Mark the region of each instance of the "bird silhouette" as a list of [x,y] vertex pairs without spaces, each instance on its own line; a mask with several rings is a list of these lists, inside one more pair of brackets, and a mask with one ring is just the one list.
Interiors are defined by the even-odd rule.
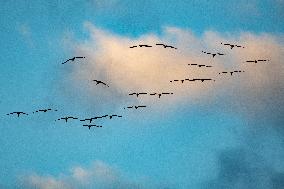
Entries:
[[146,95],[148,93],[143,92],[141,93],[129,93],[130,97],[132,95],[136,95],[138,99],[139,95]]
[[94,118],[88,118],[84,119],[79,121],[89,121],[91,123]]
[[75,120],[79,118],[74,117],[70,116],[68,117],[59,118],[58,120],[65,120],[67,124],[68,119],[75,119]]
[[134,46],[128,47],[131,48],[136,48],[137,46],[136,45]]
[[[43,112],[46,113],[47,111],[51,111],[53,109],[47,108],[49,109],[43,109],[37,110],[34,112],[33,113]],[[53,110],[56,111],[58,110]]]
[[240,45],[232,44],[227,43],[223,44],[222,42],[220,43],[224,45],[224,46],[228,46],[232,49],[235,47],[242,48],[246,48]]
[[141,106],[135,106],[135,109],[141,108],[145,108],[147,106],[142,105],[144,106],[139,105]]
[[[129,107],[125,107],[128,109],[133,109],[131,108],[139,109],[137,108],[147,107],[145,106],[127,106]],[[126,108],[124,108],[124,109],[125,109]]]
[[213,53],[202,51],[203,53],[208,54],[213,56],[213,59],[216,55],[220,55],[221,56],[226,54],[220,53]]
[[123,117],[115,114],[112,115],[109,115],[109,118],[112,119],[114,117]]
[[155,45],[159,46],[163,46],[165,48],[170,48],[177,49],[177,48],[173,46],[167,45],[160,43]]
[[265,60],[262,59],[258,60],[249,60],[245,62],[250,62],[254,63],[263,62],[269,61],[270,60]]
[[12,112],[5,115],[10,115],[17,114],[17,118],[18,117],[22,114],[23,115],[29,115],[27,113],[23,112]]
[[91,80],[96,82],[96,85],[101,84],[107,86],[108,87],[110,86],[105,83],[99,80]]
[[84,127],[88,127],[90,131],[91,126],[92,127],[101,127],[103,126],[95,125],[83,125]]
[[211,79],[194,79],[196,80],[200,80],[201,82],[213,80]]
[[228,72],[224,71],[219,73],[220,74],[225,74],[230,73],[231,77],[233,74],[233,73],[237,73],[244,72],[246,71],[237,70],[236,71],[232,71]]
[[164,93],[159,93],[157,94],[159,99],[160,98],[161,98],[162,95],[169,95],[174,93],[162,92]]
[[74,57],[72,58],[71,58],[62,63],[63,64],[68,63],[66,62],[72,61],[72,62],[76,59],[84,59],[86,57]]
[[139,45],[139,47],[151,47],[153,46],[147,45]]

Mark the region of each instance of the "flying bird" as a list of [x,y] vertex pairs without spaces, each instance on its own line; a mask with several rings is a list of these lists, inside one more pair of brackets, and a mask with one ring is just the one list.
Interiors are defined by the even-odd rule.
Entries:
[[129,94],[130,96],[135,95],[138,97],[140,96],[138,95],[144,95],[148,94],[144,92],[142,93],[131,93]]
[[[43,112],[46,113],[47,111],[51,111],[53,109],[47,108],[49,109],[43,109],[37,110],[34,112],[33,113]],[[59,110],[55,110],[53,111],[57,111]]]
[[188,65],[202,67],[211,67],[213,66],[204,65],[192,64],[188,64]]
[[213,53],[202,51],[203,53],[208,54],[213,56],[213,58],[217,55],[221,55],[219,56],[224,55],[226,54],[221,53]]
[[11,112],[13,113],[9,113],[5,115],[10,115],[17,114],[17,118],[18,117],[22,114],[23,115],[29,115],[27,113],[23,112]]
[[95,125],[83,125],[84,127],[88,127],[90,129],[92,127],[101,127],[103,126]]
[[123,116],[115,115],[109,115],[109,118],[112,119],[114,117],[121,117]]
[[93,119],[96,119],[94,118],[87,118],[79,121],[89,121],[91,123]]
[[270,60],[265,60],[262,59],[258,60],[249,60],[245,62],[250,62],[254,63],[263,62],[269,61]]
[[230,73],[231,77],[233,74],[233,73],[237,73],[244,72],[246,71],[237,70],[236,71],[224,72],[226,71],[218,73],[221,74],[221,73],[224,74]]
[[107,86],[108,87],[110,86],[105,83],[99,80],[91,80],[96,82],[96,85],[101,84]]
[[75,119],[75,120],[79,118],[74,117],[70,116],[68,117],[59,118],[58,120],[65,120],[67,124],[68,119]]
[[[147,107],[145,106],[127,106],[129,107],[125,107],[129,109],[135,108],[135,109]],[[124,107],[124,109],[125,109],[125,108]]]
[[137,46],[136,45],[134,46],[128,47],[131,48],[136,48]]
[[162,92],[164,93],[159,93],[158,96],[158,98],[161,98],[162,95],[169,95],[174,93],[170,93]]
[[170,48],[177,49],[177,48],[173,46],[167,45],[160,43],[155,45],[159,46],[163,46],[165,48]]
[[71,58],[62,63],[63,64],[64,64],[70,61],[74,61],[76,59],[84,59],[86,57],[75,57]]
[[147,45],[139,45],[139,47],[151,47],[153,46]]
[[225,46],[229,46],[232,50],[234,47],[242,48],[246,48],[244,46],[233,44],[226,43],[224,44],[222,42],[220,43],[224,45]]

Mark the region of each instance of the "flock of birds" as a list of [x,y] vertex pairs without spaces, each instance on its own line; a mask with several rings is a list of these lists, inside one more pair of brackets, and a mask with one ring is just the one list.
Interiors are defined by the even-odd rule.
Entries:
[[[81,126],[91,129],[91,127],[102,128],[102,125],[92,124],[93,121],[101,119],[105,119],[107,118],[112,119],[116,117],[121,119],[122,115],[112,114],[109,115],[107,114],[105,115],[86,118],[81,119],[77,117],[69,116],[62,117],[55,120],[56,121],[64,120],[66,123],[70,120],[78,120],[85,123]],[[127,94],[130,96],[136,96],[137,98],[143,95],[156,96],[160,98],[165,95],[172,95],[175,93],[169,92],[153,92],[149,93],[145,92],[135,92]],[[179,82],[183,83],[187,81],[192,82],[200,81],[202,82],[207,81],[211,81],[215,82],[215,79],[209,78],[186,78],[182,79],[177,79],[169,81],[171,83],[175,82]],[[217,56],[223,56],[227,54],[216,52],[209,52],[203,51],[201,52],[208,55],[212,55],[212,58],[215,58]],[[32,114],[41,113],[46,113],[52,111],[59,111],[55,109],[47,108],[49,109],[40,109],[32,112]],[[232,77],[234,73],[235,74],[244,72],[246,71],[241,70],[234,70],[232,71],[223,71],[218,74],[230,74]],[[5,115],[17,115],[18,118],[20,115],[27,116],[31,114],[25,112],[19,111],[15,111],[17,112],[12,112]],[[221,43],[222,45],[227,46],[231,49],[235,48],[245,48],[244,46],[233,44],[225,43]],[[148,48],[153,47],[152,45],[141,44],[137,45],[131,46],[128,48]],[[82,56],[78,56],[69,59],[62,63],[63,64],[73,62],[77,59],[83,59],[87,58]],[[136,105],[124,107],[124,109],[137,109],[148,107],[144,105]],[[253,63],[268,62],[268,59],[260,59],[256,60],[247,60],[246,63]],[[161,43],[157,43],[156,46],[161,46],[164,48],[168,48],[177,50],[177,48],[173,46]],[[96,85],[102,85],[106,87],[110,87],[106,82],[99,80],[95,79],[91,81],[97,82]],[[202,68],[202,67],[207,68],[212,68],[212,65],[198,64],[187,64],[190,66],[196,66]]]

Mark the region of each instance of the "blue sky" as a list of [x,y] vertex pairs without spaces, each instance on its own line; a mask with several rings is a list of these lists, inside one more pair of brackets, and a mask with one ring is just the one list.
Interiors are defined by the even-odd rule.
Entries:
[[[275,188],[283,186],[284,169],[283,122],[283,59],[284,5],[283,0],[221,1],[210,2],[205,0],[155,1],[114,0],[106,1],[89,0],[83,1],[11,1],[1,2],[0,13],[1,54],[0,59],[0,110],[1,114],[0,123],[0,188],[30,188],[37,183],[39,188],[58,188],[58,183],[64,183],[65,189],[72,185],[78,188],[176,188]],[[179,66],[186,59],[199,61],[203,59],[200,48],[223,49],[214,45],[216,41],[224,40],[247,44],[249,50],[242,54],[251,57],[255,55],[267,55],[274,64],[270,67],[247,68],[245,79],[231,80],[210,89],[197,88],[191,90],[194,95],[187,98],[181,95],[171,102],[170,97],[160,102],[144,101],[154,106],[135,113],[126,113],[122,108],[128,103],[139,103],[123,96],[127,91],[128,83],[136,89],[147,87],[160,87],[159,84],[147,84],[141,79],[133,80],[112,68],[113,64],[121,64],[120,59],[125,60],[125,70],[138,71],[129,64],[133,60],[124,59],[128,54],[121,50],[126,44],[140,41],[151,42],[155,39],[164,40],[179,46],[180,54],[167,54],[160,52],[149,52],[150,60],[145,53],[136,52],[141,61],[164,59],[176,60],[178,73],[184,73]],[[83,117],[110,113],[122,113],[124,118],[100,122],[105,128],[88,131],[75,121],[67,124],[53,121],[61,116],[70,115]],[[113,83],[114,89],[109,92],[91,86],[83,79],[88,76],[100,76]],[[43,108],[53,108],[59,111],[17,118],[5,114],[15,111],[31,112]],[[80,183],[71,168],[78,166],[100,183]],[[61,65],[62,61],[74,56],[74,53],[88,55],[85,61],[86,65]],[[164,78],[160,74],[164,64],[158,62],[156,67],[137,72],[137,76],[156,74],[160,78]],[[100,169],[109,170],[109,175],[116,174],[114,181],[105,180],[105,175],[100,175]],[[237,66],[235,62],[242,58],[234,50],[230,64]],[[217,60],[220,70],[225,62],[221,58]],[[175,88],[168,88],[181,93],[185,91]],[[114,78],[122,79],[120,85]],[[190,90],[184,94],[192,95]]]

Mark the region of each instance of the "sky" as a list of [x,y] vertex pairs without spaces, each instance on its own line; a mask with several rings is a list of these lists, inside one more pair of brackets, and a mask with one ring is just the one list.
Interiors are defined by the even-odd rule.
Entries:
[[[147,0],[143,1],[131,0],[78,0],[74,1],[60,0],[55,1],[43,0],[34,1],[28,0],[18,1],[9,0],[1,2],[0,10],[0,54],[0,189],[84,189],[88,188],[103,189],[196,189],[219,188],[240,189],[249,188],[272,189],[284,188],[284,107],[284,75],[283,71],[284,45],[284,0],[218,0],[214,1],[202,0]],[[122,114],[122,118],[104,119],[94,122],[104,127],[87,129],[79,120],[56,120],[61,117],[74,116],[83,119],[107,114]],[[133,92],[172,92],[173,95],[158,97],[142,96],[137,97],[127,95]],[[177,49],[162,48],[157,46],[150,48],[128,48],[134,45],[163,43],[175,46]],[[176,79],[195,78],[214,78],[214,81],[189,83],[169,82]],[[62,64],[66,60],[75,56],[82,56],[86,58]],[[147,105],[145,109],[124,109],[126,106]],[[213,57],[201,51],[225,53],[225,55]],[[93,79],[101,80],[107,83],[110,87],[94,84]],[[237,44],[245,47],[231,49],[223,43]],[[246,60],[266,59],[270,61],[254,64]],[[187,64],[204,64],[214,66],[204,68],[194,67]],[[5,115],[16,111],[26,112],[30,115]],[[233,70],[244,71],[232,75],[219,73]],[[33,113],[37,110],[51,107],[52,111]]]

